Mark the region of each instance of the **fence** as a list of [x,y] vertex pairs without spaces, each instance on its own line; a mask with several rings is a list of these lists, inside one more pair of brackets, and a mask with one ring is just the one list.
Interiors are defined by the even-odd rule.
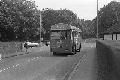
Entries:
[[22,44],[22,42],[0,42],[0,55],[2,55],[2,57],[7,56],[5,55],[10,55],[17,52],[21,52],[23,47]]

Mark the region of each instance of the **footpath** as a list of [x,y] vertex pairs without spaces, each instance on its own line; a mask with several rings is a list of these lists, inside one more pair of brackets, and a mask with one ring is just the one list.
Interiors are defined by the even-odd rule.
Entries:
[[81,58],[83,59],[80,59],[79,63],[77,65],[74,69],[72,73],[70,75],[68,79],[69,80],[96,80],[97,76],[96,61],[95,48],[89,48],[91,49],[87,50],[87,53]]

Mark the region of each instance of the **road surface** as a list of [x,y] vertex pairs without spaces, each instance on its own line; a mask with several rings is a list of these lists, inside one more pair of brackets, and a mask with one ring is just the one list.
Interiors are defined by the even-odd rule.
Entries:
[[94,48],[90,48],[92,49],[87,50],[87,52],[79,61],[77,65],[74,69],[70,75],[71,76],[67,79],[70,80],[97,80],[97,67],[96,62],[97,64],[96,59],[95,50],[97,49]]
[[[78,54],[72,55],[60,55],[54,56],[50,51],[49,47],[45,46],[41,48],[35,48],[27,50],[31,53],[27,54],[21,55],[4,59],[5,60],[1,60],[0,65],[0,80],[68,80],[66,79],[73,80],[76,76],[74,75],[77,75],[77,72],[75,72],[75,69],[79,71],[81,70],[79,69],[77,69],[76,66],[79,63],[79,67],[81,65],[82,65],[81,69],[83,69],[80,71],[86,71],[87,67],[88,69],[88,64],[90,68],[91,67],[90,71],[91,70],[93,69],[93,66],[91,66],[93,61],[93,57],[87,52],[89,52],[89,50],[95,47],[95,43],[83,43],[82,46],[81,52],[76,53]],[[90,61],[85,62],[89,64],[80,63],[80,60],[86,60],[85,59]],[[83,74],[85,73],[79,73],[83,75],[80,76],[86,77]],[[82,80],[82,78],[80,79],[76,79],[78,80]],[[88,73],[88,74],[89,75],[91,72]],[[88,80],[90,79],[86,79],[84,80]],[[88,58],[87,56],[89,54]]]

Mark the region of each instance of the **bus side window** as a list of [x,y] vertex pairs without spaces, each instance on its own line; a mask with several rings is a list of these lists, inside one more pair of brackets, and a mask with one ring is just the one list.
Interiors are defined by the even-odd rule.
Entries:
[[67,39],[67,32],[66,31],[62,31],[61,34],[61,39]]

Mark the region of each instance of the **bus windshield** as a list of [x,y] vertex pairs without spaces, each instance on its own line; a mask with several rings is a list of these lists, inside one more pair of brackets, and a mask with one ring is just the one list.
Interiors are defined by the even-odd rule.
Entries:
[[51,33],[51,39],[60,39],[60,32],[56,31],[52,32]]
[[62,39],[67,39],[69,35],[69,32],[67,31],[55,31],[51,32],[51,39],[59,39],[64,40]]

